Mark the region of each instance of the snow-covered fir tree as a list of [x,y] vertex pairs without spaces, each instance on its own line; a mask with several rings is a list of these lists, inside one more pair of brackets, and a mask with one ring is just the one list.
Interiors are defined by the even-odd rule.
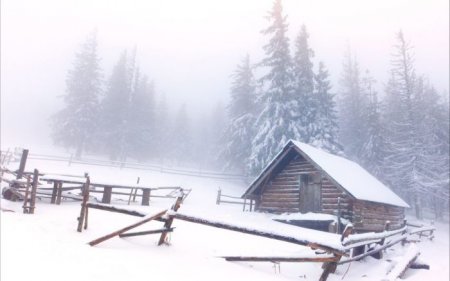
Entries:
[[120,57],[117,63],[114,67],[107,86],[106,94],[101,104],[101,125],[102,137],[106,145],[105,148],[111,159],[116,160],[125,161],[129,151],[127,139],[130,118],[129,114],[130,112],[131,90],[132,81],[130,75],[131,71],[126,52],[125,50]]
[[182,104],[179,109],[175,117],[169,142],[170,144],[170,149],[169,153],[172,159],[177,163],[174,164],[184,164],[192,159],[192,140],[190,119],[187,112],[186,104]]
[[97,37],[96,32],[92,32],[88,37],[82,46],[80,51],[76,55],[72,69],[68,72],[66,80],[66,94],[64,97],[64,108],[53,116],[53,131],[52,135],[53,139],[56,143],[68,148],[75,148],[75,155],[77,158],[81,157],[83,151],[90,148],[92,144],[94,135],[98,127],[98,111],[99,97],[101,90],[101,73],[99,63],[99,57],[97,51]]
[[315,87],[314,93],[315,107],[314,120],[311,120],[315,125],[310,133],[309,143],[316,147],[320,148],[335,154],[339,154],[342,152],[342,148],[338,141],[338,132],[339,132],[337,120],[336,104],[334,100],[334,95],[330,93],[331,88],[330,84],[328,71],[325,68],[324,64],[320,62],[317,74],[314,75]]
[[255,135],[256,105],[256,84],[251,65],[249,55],[247,55],[237,67],[233,75],[233,79],[231,89],[231,100],[228,106],[228,114],[230,122],[224,134],[225,144],[221,150],[219,159],[223,160],[225,169],[248,173],[248,163],[252,149],[252,141]]
[[397,43],[394,47],[394,53],[392,61],[392,75],[387,88],[385,104],[386,108],[385,115],[385,122],[388,129],[387,136],[388,143],[387,147],[386,166],[387,170],[386,175],[388,181],[393,188],[402,194],[413,207],[418,218],[422,218],[422,208],[425,201],[440,187],[445,186],[448,180],[441,169],[446,160],[441,154],[442,140],[435,136],[438,132],[437,127],[439,123],[433,111],[438,110],[438,98],[431,87],[423,83],[423,78],[417,76],[415,72],[413,57],[410,46],[404,38],[403,33],[399,32],[397,36]]
[[276,0],[273,5],[268,17],[270,24],[268,28],[262,32],[269,37],[269,41],[263,48],[265,52],[265,57],[259,64],[267,69],[267,73],[261,78],[266,84],[259,98],[260,101],[261,111],[256,121],[256,127],[257,133],[252,144],[253,149],[251,154],[249,166],[252,173],[258,173],[281,149],[289,139],[301,139],[301,131],[292,117],[298,115],[297,111],[298,107],[293,95],[292,61],[289,48],[289,40],[286,33],[288,26],[286,22],[286,18],[283,14],[281,0]]
[[295,41],[295,54],[293,60],[293,88],[295,99],[298,108],[293,120],[301,134],[297,139],[298,140],[306,143],[310,143],[313,141],[313,137],[318,129],[317,118],[318,101],[314,91],[314,76],[312,59],[314,55],[313,51],[309,46],[308,41],[309,35],[304,24],[302,27]]
[[130,149],[130,156],[141,161],[153,157],[155,152],[154,149],[156,141],[155,122],[154,86],[153,82],[149,82],[147,76],[140,76],[138,70],[135,79],[135,85],[131,94],[129,119],[130,119],[127,137]]
[[359,158],[359,163],[372,174],[381,179],[384,174],[384,163],[386,146],[385,141],[385,131],[383,128],[380,118],[380,102],[379,104],[377,93],[374,88],[375,79],[370,75],[369,71],[366,71],[365,75],[361,80],[362,92],[366,95],[367,105],[365,112],[366,113],[365,120],[366,136],[362,144],[362,146],[358,156]]
[[155,111],[155,132],[154,155],[164,162],[164,158],[167,156],[169,148],[169,143],[171,131],[171,121],[169,113],[169,108],[167,104],[166,95],[162,93],[159,97],[158,104]]
[[357,161],[365,139],[366,139],[365,112],[366,106],[367,108],[366,98],[362,90],[360,72],[358,64],[349,49],[345,55],[343,65],[343,70],[340,82],[340,89],[338,99],[339,127],[339,142],[343,145],[345,154],[350,158]]

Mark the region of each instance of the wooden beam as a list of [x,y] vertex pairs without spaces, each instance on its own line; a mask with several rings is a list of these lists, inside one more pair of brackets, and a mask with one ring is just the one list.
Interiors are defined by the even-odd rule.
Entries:
[[152,220],[159,218],[166,214],[167,210],[164,210],[154,215],[150,216],[124,228],[118,230],[106,235],[96,239],[88,243],[90,246],[94,246],[100,243],[119,235]]
[[340,255],[344,255],[345,253],[339,249],[335,249],[331,247],[317,244],[314,244],[309,241],[298,239],[294,237],[258,230],[232,225],[226,223],[220,222],[215,222],[202,218],[190,216],[178,213],[169,215],[170,218],[174,218],[190,222],[195,223],[206,225],[219,228],[243,233],[258,236],[273,239],[286,242],[309,247],[313,244],[316,249],[321,249],[331,253],[335,253]]
[[237,261],[260,262],[336,262],[337,258],[333,256],[325,257],[261,257],[251,256],[247,257],[243,256],[224,256],[220,258],[224,258],[227,261]]
[[139,236],[144,235],[157,234],[167,232],[173,232],[174,228],[167,229],[163,228],[163,229],[152,230],[148,231],[135,232],[129,233],[125,233],[119,234],[119,237],[123,238],[124,237]]

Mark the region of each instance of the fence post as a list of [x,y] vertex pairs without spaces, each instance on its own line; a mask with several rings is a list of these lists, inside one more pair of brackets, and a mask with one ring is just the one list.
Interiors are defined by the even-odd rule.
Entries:
[[[401,243],[401,244],[403,247],[406,243],[406,238],[404,238]],[[403,222],[403,227],[407,227],[405,226],[407,225],[407,221],[405,218]],[[403,230],[401,234],[402,234],[402,236],[406,234],[407,232],[406,228],[404,229],[406,230]]]
[[32,181],[31,192],[31,196],[30,201],[29,212],[30,214],[34,214],[35,205],[36,199],[36,194],[38,182],[39,172],[37,169],[34,169],[33,182]]
[[29,206],[27,206],[29,202],[29,197],[31,181],[30,176],[27,176],[26,190],[25,191],[23,207],[23,212],[24,214],[29,213]]
[[216,200],[216,204],[219,205],[220,205],[221,195],[221,191],[220,187],[219,187]]
[[[87,202],[89,198],[89,191],[90,179],[88,176],[86,179],[86,183],[84,184],[83,193],[83,200],[81,204],[80,216],[78,218],[78,225],[77,230],[78,232],[82,232],[84,220],[86,219],[87,220],[86,212],[88,207],[87,206]],[[86,221],[85,228],[86,229],[87,227],[87,223]]]
[[28,149],[24,149],[22,153],[22,155],[20,163],[19,170],[18,170],[16,179],[21,179],[23,175],[24,172],[27,159],[27,158],[29,151]]
[[[322,267],[324,270],[322,274],[319,279],[319,281],[326,281],[330,273],[334,273],[335,272],[337,267],[337,263],[339,262],[342,257],[342,255],[340,255],[334,254],[336,258],[336,262],[325,262]],[[341,236],[341,242],[352,233],[353,229],[353,225],[352,224],[348,224],[345,228]]]

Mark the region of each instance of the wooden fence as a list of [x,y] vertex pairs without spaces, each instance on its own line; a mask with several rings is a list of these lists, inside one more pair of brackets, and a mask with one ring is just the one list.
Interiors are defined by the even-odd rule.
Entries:
[[[156,234],[161,234],[158,245],[164,244],[167,233],[174,231],[172,224],[175,219],[238,232],[264,237],[308,247],[316,251],[316,256],[267,256],[263,257],[251,256],[225,256],[221,257],[228,261],[255,262],[271,262],[275,263],[286,262],[318,262],[323,263],[323,271],[319,280],[326,281],[330,273],[334,273],[337,266],[359,260],[367,256],[371,256],[379,259],[383,258],[383,251],[399,243],[414,243],[419,241],[408,239],[413,235],[422,234],[418,237],[425,237],[426,232],[431,237],[435,227],[423,227],[412,230],[407,229],[406,221],[402,228],[394,230],[389,230],[389,222],[385,223],[385,228],[383,232],[374,233],[352,234],[353,226],[348,224],[340,237],[340,246],[330,246],[302,238],[290,236],[274,231],[245,227],[219,221],[215,221],[197,216],[184,214],[178,210],[182,202],[183,198],[179,196],[170,210],[164,210],[158,213],[150,215],[140,212],[113,206],[101,205],[84,201],[79,221],[78,232],[82,230],[83,220],[87,228],[87,209],[91,208],[142,217],[142,220],[91,241],[89,245],[93,246],[117,236],[122,237]],[[406,261],[397,265],[396,269],[387,273],[388,280],[394,279],[403,275],[407,268],[411,266],[420,253],[416,249],[405,257]],[[164,228],[154,230],[137,232],[129,232],[130,230],[152,220],[164,222]]]
[[242,205],[243,207],[243,211],[253,211],[254,207],[254,200],[250,199],[243,198],[235,196],[233,196],[222,194],[222,191],[219,187],[217,194],[216,200],[216,204],[219,205],[223,203],[228,204],[233,204]]

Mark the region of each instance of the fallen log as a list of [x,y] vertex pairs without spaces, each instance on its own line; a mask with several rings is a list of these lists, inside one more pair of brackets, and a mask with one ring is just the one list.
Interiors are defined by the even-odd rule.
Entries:
[[90,246],[94,246],[102,242],[112,238],[132,229],[137,227],[145,223],[155,219],[162,217],[165,213],[166,215],[167,209],[156,214],[151,216],[145,217],[145,219],[139,221],[133,224],[121,229],[96,239],[88,243]]
[[144,235],[157,234],[162,233],[173,232],[174,228],[175,227],[167,229],[166,228],[154,230],[137,232],[127,233],[118,234],[120,235],[118,236],[122,238],[124,237],[139,236]]
[[324,257],[261,257],[251,256],[247,257],[243,256],[224,256],[220,258],[224,258],[227,261],[236,261],[259,262],[336,262],[337,260],[338,259],[334,256]]
[[201,224],[218,228],[244,233],[277,240],[304,246],[308,246],[308,247],[312,245],[316,248],[324,250],[331,253],[335,253],[339,255],[347,255],[344,251],[330,247],[313,243],[309,241],[298,239],[294,237],[258,230],[228,224],[221,222],[215,222],[202,218],[190,216],[175,212],[170,214],[169,213],[169,217],[190,222],[195,223]]
[[388,273],[386,277],[383,281],[393,281],[398,279],[396,278],[401,278],[409,267],[412,265],[420,254],[418,248],[412,245],[409,248],[405,254],[397,263]]
[[424,269],[428,270],[430,269],[430,265],[424,263],[418,262],[416,259],[416,261],[412,263],[409,267],[409,268],[414,269]]

